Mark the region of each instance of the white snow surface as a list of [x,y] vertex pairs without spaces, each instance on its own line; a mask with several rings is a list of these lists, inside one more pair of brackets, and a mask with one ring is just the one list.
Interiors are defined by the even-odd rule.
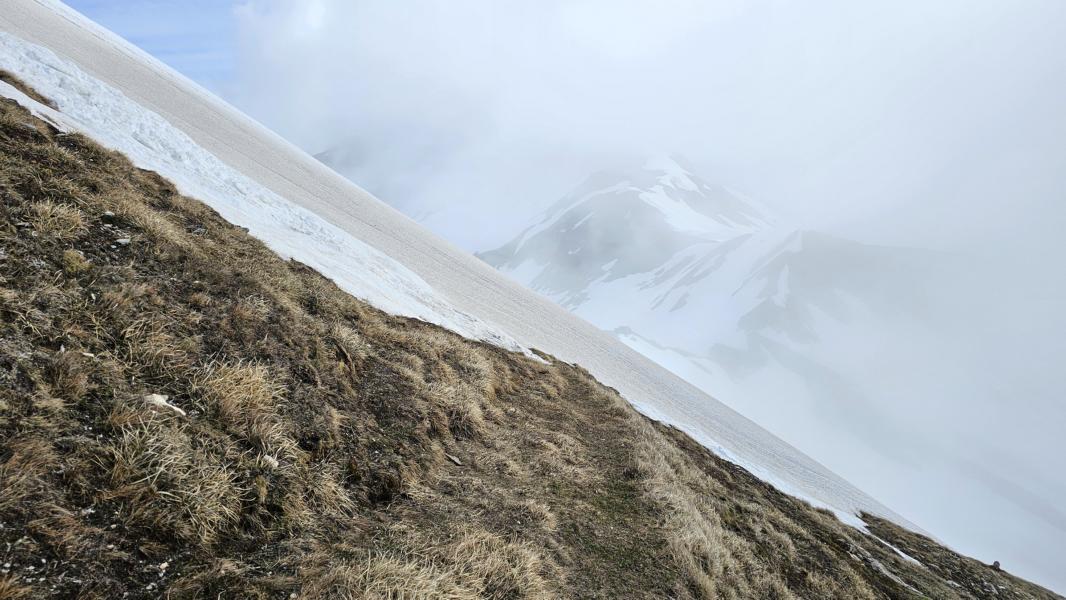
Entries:
[[332,278],[342,289],[389,313],[419,318],[453,330],[465,336],[495,343],[512,350],[524,350],[516,341],[479,320],[455,309],[413,271],[306,209],[285,199],[224,163],[157,114],[149,111],[112,87],[84,73],[76,65],[39,46],[29,44],[8,33],[0,32],[0,67],[17,74],[57,105],[58,114],[20,94],[20,101],[70,129],[79,131],[128,156],[137,166],[157,172],[174,182],[184,194],[203,200],[230,222],[242,225],[281,256],[298,260]]
[[704,445],[791,494],[830,509],[849,523],[858,524],[857,514],[863,511],[889,518],[909,528],[915,527],[812,459],[628,346],[444,241],[366,193],[297,148],[154,59],[54,0],[9,0],[0,15],[0,63],[59,104],[60,119],[175,181],[185,192],[204,200],[233,222],[246,227],[280,253],[308,263],[346,289],[384,308],[433,321],[472,337],[490,340],[509,348],[536,347],[567,362],[579,363],[649,416],[677,426]]
[[[666,221],[677,230],[721,236],[722,230],[729,231],[734,228],[728,226],[724,227],[722,223],[700,213],[681,200],[675,198],[666,193],[662,185],[657,185],[653,189],[640,192],[639,197],[662,213]],[[685,180],[694,188],[694,184],[686,178]],[[685,187],[676,186],[682,189],[689,189]]]

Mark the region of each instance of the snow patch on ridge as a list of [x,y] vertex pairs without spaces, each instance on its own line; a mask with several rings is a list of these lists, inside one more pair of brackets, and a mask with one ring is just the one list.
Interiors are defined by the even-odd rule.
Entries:
[[699,190],[698,186],[691,178],[690,173],[671,157],[667,156],[657,156],[648,159],[642,167],[647,170],[664,172],[664,174],[659,180],[662,184],[684,190],[695,192]]
[[225,164],[155,112],[149,111],[112,87],[97,80],[49,50],[24,41],[8,33],[0,31],[0,67],[13,72],[58,106],[55,112],[7,86],[0,91],[67,130],[80,131],[108,147],[126,154],[137,166],[157,172],[174,182],[183,193],[204,201],[232,223],[241,225],[283,257],[297,259],[333,279],[342,289],[389,313],[422,319],[447,328],[467,337],[483,340],[511,350],[530,353],[508,335],[467,314],[456,310],[413,271],[307,210],[289,201]]

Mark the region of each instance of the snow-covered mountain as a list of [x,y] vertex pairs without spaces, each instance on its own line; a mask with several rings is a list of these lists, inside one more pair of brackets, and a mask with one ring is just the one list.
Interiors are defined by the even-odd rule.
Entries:
[[842,339],[868,331],[884,331],[888,323],[928,323],[934,307],[919,283],[947,258],[927,251],[870,245],[788,225],[756,202],[698,177],[679,158],[659,157],[645,163],[596,173],[545,212],[540,220],[504,246],[478,254],[480,258],[593,323],[772,430],[817,453],[821,427],[796,428],[796,421],[846,412],[868,412],[875,421],[876,403],[866,402],[861,373],[841,351]]
[[639,169],[606,171],[595,174],[548,210],[542,220],[505,246],[481,255],[486,262],[516,275],[520,280],[571,309],[578,309],[592,299],[591,295],[605,284],[635,275],[654,272],[690,248],[715,247],[740,235],[752,233],[768,226],[764,212],[720,187],[712,186],[691,175],[672,159],[659,159]]

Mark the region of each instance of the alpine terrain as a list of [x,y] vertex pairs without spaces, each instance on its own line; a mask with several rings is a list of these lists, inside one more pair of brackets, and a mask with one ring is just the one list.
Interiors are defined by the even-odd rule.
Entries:
[[[817,462],[615,340],[433,236],[229,106],[56,1],[7,2],[0,16],[0,600],[63,598],[515,599],[520,598],[1059,598],[1055,593],[945,547]],[[712,195],[720,212],[658,196],[670,227],[689,227],[700,245],[737,227],[757,231],[767,218],[726,195]],[[660,181],[702,195],[704,190],[670,165]],[[650,266],[630,253],[618,280]]]
[[874,246],[791,226],[754,201],[694,175],[680,157],[659,157],[595,174],[545,212],[540,220],[503,246],[477,255],[483,260],[591,322],[775,432],[788,431],[794,443],[817,449],[826,429],[812,422],[808,435],[797,433],[796,420],[815,419],[832,423],[840,411],[864,411],[864,391],[853,365],[843,365],[832,343],[848,329],[860,328],[863,321],[924,320],[937,309],[916,284],[953,258],[930,251]]

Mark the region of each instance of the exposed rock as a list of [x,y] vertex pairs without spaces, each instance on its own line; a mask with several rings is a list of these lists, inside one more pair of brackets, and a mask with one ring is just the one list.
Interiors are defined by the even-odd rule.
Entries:
[[168,396],[154,393],[143,396],[143,400],[148,404],[153,407],[173,412],[183,417],[186,416],[186,412],[182,409],[168,402]]

